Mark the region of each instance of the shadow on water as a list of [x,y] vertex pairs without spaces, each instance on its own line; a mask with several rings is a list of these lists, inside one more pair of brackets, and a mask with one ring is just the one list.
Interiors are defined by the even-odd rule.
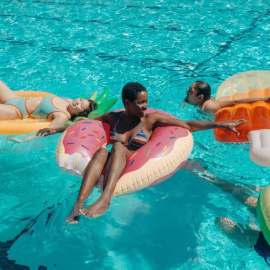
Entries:
[[[30,267],[23,265],[21,265],[17,264],[15,260],[10,260],[8,257],[8,253],[11,248],[16,241],[23,235],[29,231],[35,223],[38,218],[39,217],[36,217],[27,228],[23,229],[20,233],[11,240],[9,240],[5,242],[0,242],[0,265],[1,269],[6,270],[30,270]],[[45,270],[48,268],[44,266],[40,266],[39,265],[38,270]]]

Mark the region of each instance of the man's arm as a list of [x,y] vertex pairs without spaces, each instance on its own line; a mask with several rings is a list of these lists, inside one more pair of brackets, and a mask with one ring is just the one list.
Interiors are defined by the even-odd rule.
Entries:
[[218,109],[226,107],[231,107],[237,104],[246,103],[251,103],[255,102],[260,101],[268,102],[269,101],[269,97],[265,98],[250,98],[234,100],[225,101],[215,102],[217,101],[210,102],[203,107],[203,111],[214,114]]

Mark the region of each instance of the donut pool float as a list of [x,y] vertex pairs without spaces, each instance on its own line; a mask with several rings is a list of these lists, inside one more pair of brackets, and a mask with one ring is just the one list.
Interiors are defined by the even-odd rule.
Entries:
[[258,220],[262,231],[264,236],[270,246],[270,185],[269,185],[262,190],[258,199],[256,211]]
[[[127,163],[125,168],[117,183],[113,196],[119,196],[138,191],[145,188],[156,185],[169,177],[182,167],[188,158],[193,148],[193,137],[189,131],[180,127],[171,126],[167,127],[159,127],[154,130],[149,141],[142,147],[136,151],[127,159]],[[96,120],[83,120],[72,125],[63,133],[59,141],[57,149],[57,164],[65,171],[74,175],[82,176],[87,165],[96,151],[101,147],[104,147],[109,144],[109,124]],[[146,113],[158,112],[169,116],[169,114],[156,110],[148,109]],[[102,175],[100,181],[104,178]]]
[[[225,121],[230,120],[245,119],[246,122],[235,129],[241,134],[239,136],[225,129],[215,129],[214,132],[215,139],[222,142],[248,142],[248,133],[253,130],[266,129],[270,129],[270,103],[259,101],[251,104],[238,104],[232,107],[226,107],[218,110],[215,115],[215,121]],[[259,71],[253,70],[255,71],[249,71],[235,75],[225,80],[219,87],[217,93],[217,102],[221,101],[236,100],[240,99],[261,97],[263,98],[270,97],[270,71],[265,70]]]

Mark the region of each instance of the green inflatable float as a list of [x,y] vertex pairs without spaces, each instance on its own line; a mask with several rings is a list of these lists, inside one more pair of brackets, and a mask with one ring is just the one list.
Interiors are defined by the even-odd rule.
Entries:
[[[99,107],[95,110],[89,113],[87,117],[77,117],[73,120],[71,120],[67,121],[66,125],[70,125],[82,120],[89,119],[94,119],[102,115],[110,110],[118,100],[117,98],[108,99],[109,91],[109,90],[107,87],[99,97],[97,91],[92,92],[94,93],[88,98],[96,102],[98,106]],[[86,96],[84,95],[80,98],[86,98]]]
[[270,185],[269,185],[263,189],[258,199],[256,213],[257,211],[257,217],[262,231],[264,236],[270,246]]

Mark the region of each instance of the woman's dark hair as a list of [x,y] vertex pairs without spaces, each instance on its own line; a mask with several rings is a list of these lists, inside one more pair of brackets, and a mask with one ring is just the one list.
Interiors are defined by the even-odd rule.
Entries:
[[125,106],[125,100],[127,99],[131,102],[135,101],[139,92],[143,92],[144,90],[146,93],[146,88],[141,84],[137,82],[129,82],[123,87],[122,92],[122,101]]
[[73,115],[70,120],[74,120],[75,117],[87,117],[89,113],[93,111],[94,110],[96,110],[98,106],[93,100],[87,99],[89,102],[89,107],[83,111],[76,115]]
[[211,88],[209,84],[207,82],[203,81],[195,81],[197,90],[197,96],[202,94],[204,96],[204,100],[206,100],[210,99],[211,95]]

